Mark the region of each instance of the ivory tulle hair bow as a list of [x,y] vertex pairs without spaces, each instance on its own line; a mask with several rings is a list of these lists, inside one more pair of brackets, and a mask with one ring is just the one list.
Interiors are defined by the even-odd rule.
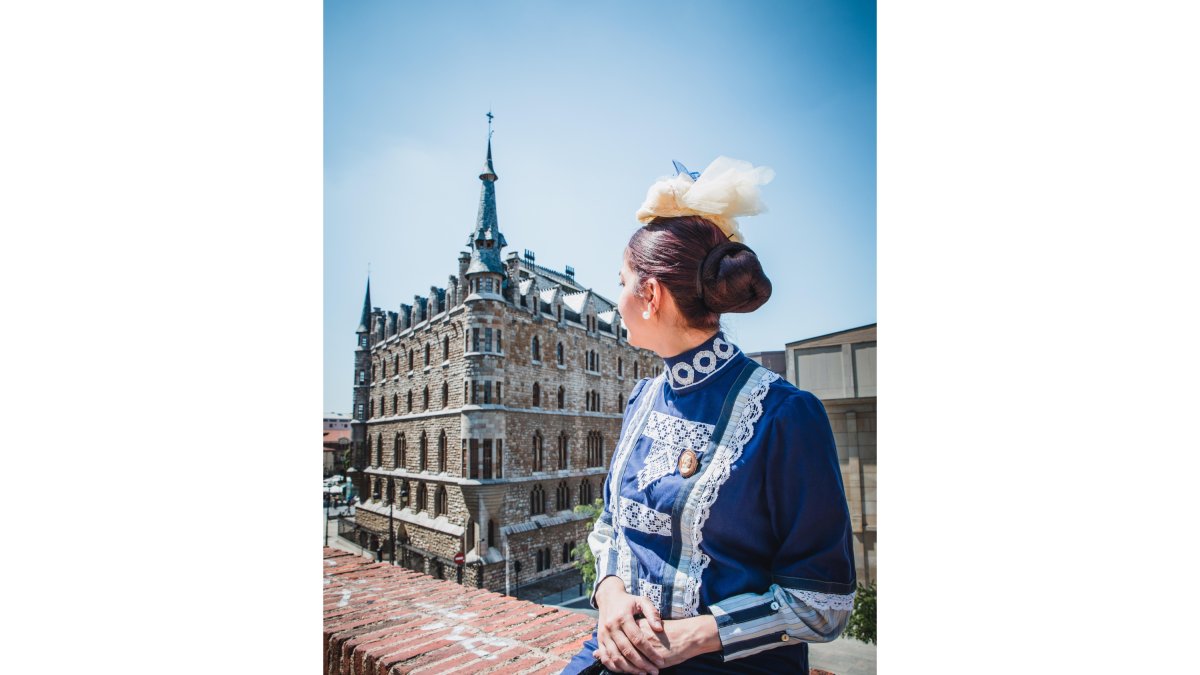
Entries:
[[768,210],[760,197],[758,186],[768,184],[775,176],[774,170],[768,167],[755,167],[748,162],[722,156],[715,159],[702,172],[689,172],[679,161],[672,162],[677,172],[674,176],[661,178],[650,187],[644,202],[635,215],[640,222],[649,223],[656,217],[673,217],[691,215],[699,215],[713,222],[734,242],[745,242],[735,217],[759,214]]

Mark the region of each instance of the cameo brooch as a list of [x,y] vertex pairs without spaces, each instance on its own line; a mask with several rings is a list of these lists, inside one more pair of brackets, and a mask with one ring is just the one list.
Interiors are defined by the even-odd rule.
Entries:
[[699,465],[697,454],[692,449],[688,449],[681,453],[678,466],[681,477],[690,478],[696,471]]

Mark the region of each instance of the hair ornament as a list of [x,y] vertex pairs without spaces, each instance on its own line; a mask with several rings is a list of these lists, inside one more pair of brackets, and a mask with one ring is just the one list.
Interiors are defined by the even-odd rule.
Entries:
[[706,218],[715,224],[734,242],[744,242],[735,217],[760,214],[768,210],[760,197],[758,186],[768,184],[776,176],[772,168],[763,166],[755,167],[748,162],[721,156],[713,160],[702,172],[690,172],[679,162],[673,162],[677,175],[658,179],[648,190],[645,201],[635,215],[640,222],[649,224],[655,217],[672,217],[696,215]]

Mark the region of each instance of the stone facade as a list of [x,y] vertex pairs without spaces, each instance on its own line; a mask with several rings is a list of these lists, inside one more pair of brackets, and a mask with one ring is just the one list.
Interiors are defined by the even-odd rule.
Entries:
[[842,477],[851,516],[856,572],[860,583],[876,582],[876,546],[877,524],[876,483],[877,464],[876,443],[876,366],[877,323],[786,344],[786,378],[798,387],[812,392],[820,398],[828,414],[838,451]]
[[434,576],[455,579],[454,554],[464,553],[463,583],[502,591],[561,571],[570,565],[570,549],[587,538],[587,522],[571,511],[578,504],[600,498],[610,456],[617,440],[627,396],[638,379],[660,373],[661,360],[651,352],[630,346],[614,303],[577,283],[572,268],[559,271],[537,265],[534,253],[500,255],[506,243],[496,223],[493,169],[489,142],[479,220],[446,288],[433,287],[392,313],[372,306],[368,286],[355,355],[354,414],[355,480],[363,500],[358,509],[358,522],[370,531],[394,534],[399,563]]

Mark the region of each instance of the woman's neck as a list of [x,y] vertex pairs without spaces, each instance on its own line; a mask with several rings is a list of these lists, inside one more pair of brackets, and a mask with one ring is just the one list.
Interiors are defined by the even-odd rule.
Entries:
[[704,331],[687,328],[679,331],[674,331],[666,334],[662,337],[662,341],[654,350],[662,359],[671,358],[690,350],[710,340],[719,331]]

